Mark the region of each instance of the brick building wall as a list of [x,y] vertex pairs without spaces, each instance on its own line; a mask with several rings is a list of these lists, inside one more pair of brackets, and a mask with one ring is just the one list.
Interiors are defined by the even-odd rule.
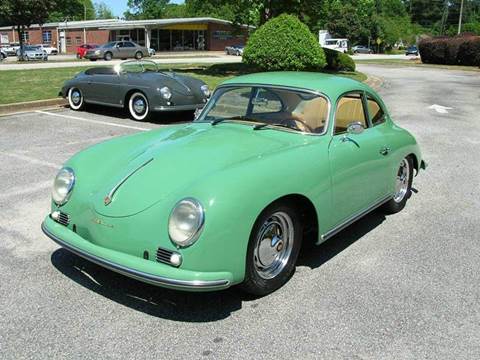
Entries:
[[[105,43],[109,41],[110,30],[86,29],[84,34],[84,29],[67,29],[65,31],[66,47],[67,53],[72,54],[76,53],[77,47],[85,43],[96,44],[100,45]],[[58,30],[61,32],[62,30]]]
[[[26,40],[24,44],[33,45],[42,44],[46,44],[50,43],[52,46],[57,47],[58,42],[58,38],[57,29],[54,27],[48,27],[44,28],[30,28],[25,31],[24,39]],[[8,43],[19,43],[19,38],[18,34],[16,30],[0,30],[0,35],[8,35]],[[46,41],[43,41],[43,32],[49,32],[49,36],[50,42]]]
[[218,24],[210,23],[208,29],[208,40],[207,42],[208,50],[213,51],[223,51],[227,46],[238,45],[245,45],[248,38],[248,31],[245,29],[238,30],[231,26],[227,25]]

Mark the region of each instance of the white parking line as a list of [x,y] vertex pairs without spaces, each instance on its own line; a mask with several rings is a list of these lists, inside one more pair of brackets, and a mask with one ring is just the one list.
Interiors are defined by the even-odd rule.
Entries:
[[120,124],[113,123],[109,122],[92,120],[74,116],[59,114],[51,112],[38,110],[37,109],[36,113],[39,113],[51,116],[61,117],[65,118],[70,119],[92,123],[103,125],[113,126],[118,127],[131,129],[143,131],[148,131],[152,129]]

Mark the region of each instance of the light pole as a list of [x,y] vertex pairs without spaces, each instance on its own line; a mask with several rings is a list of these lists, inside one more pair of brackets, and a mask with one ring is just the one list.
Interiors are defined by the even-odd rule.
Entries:
[[459,17],[458,31],[457,34],[460,34],[462,25],[462,21],[463,11],[464,0],[461,0],[460,14]]

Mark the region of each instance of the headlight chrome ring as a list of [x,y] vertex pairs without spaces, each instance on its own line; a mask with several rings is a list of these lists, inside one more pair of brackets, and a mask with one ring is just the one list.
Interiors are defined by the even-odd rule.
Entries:
[[172,94],[170,88],[165,86],[160,89],[160,92],[163,98],[168,101],[172,98]]
[[52,198],[55,203],[60,206],[64,205],[69,199],[75,184],[75,174],[72,168],[68,167],[63,167],[58,173],[55,178],[53,187],[52,192]]
[[205,97],[209,98],[211,94],[210,90],[209,89],[208,85],[202,85],[201,88],[201,90],[205,96]]
[[168,229],[169,236],[172,242],[179,247],[188,247],[197,241],[203,229],[205,218],[204,208],[199,201],[193,198],[186,198],[179,201],[172,210],[169,218]]

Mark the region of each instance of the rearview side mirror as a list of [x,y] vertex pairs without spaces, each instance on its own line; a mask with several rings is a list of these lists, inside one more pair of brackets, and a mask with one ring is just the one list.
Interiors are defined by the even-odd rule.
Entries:
[[364,127],[361,122],[353,122],[349,124],[347,128],[347,133],[350,134],[360,134],[364,131]]

